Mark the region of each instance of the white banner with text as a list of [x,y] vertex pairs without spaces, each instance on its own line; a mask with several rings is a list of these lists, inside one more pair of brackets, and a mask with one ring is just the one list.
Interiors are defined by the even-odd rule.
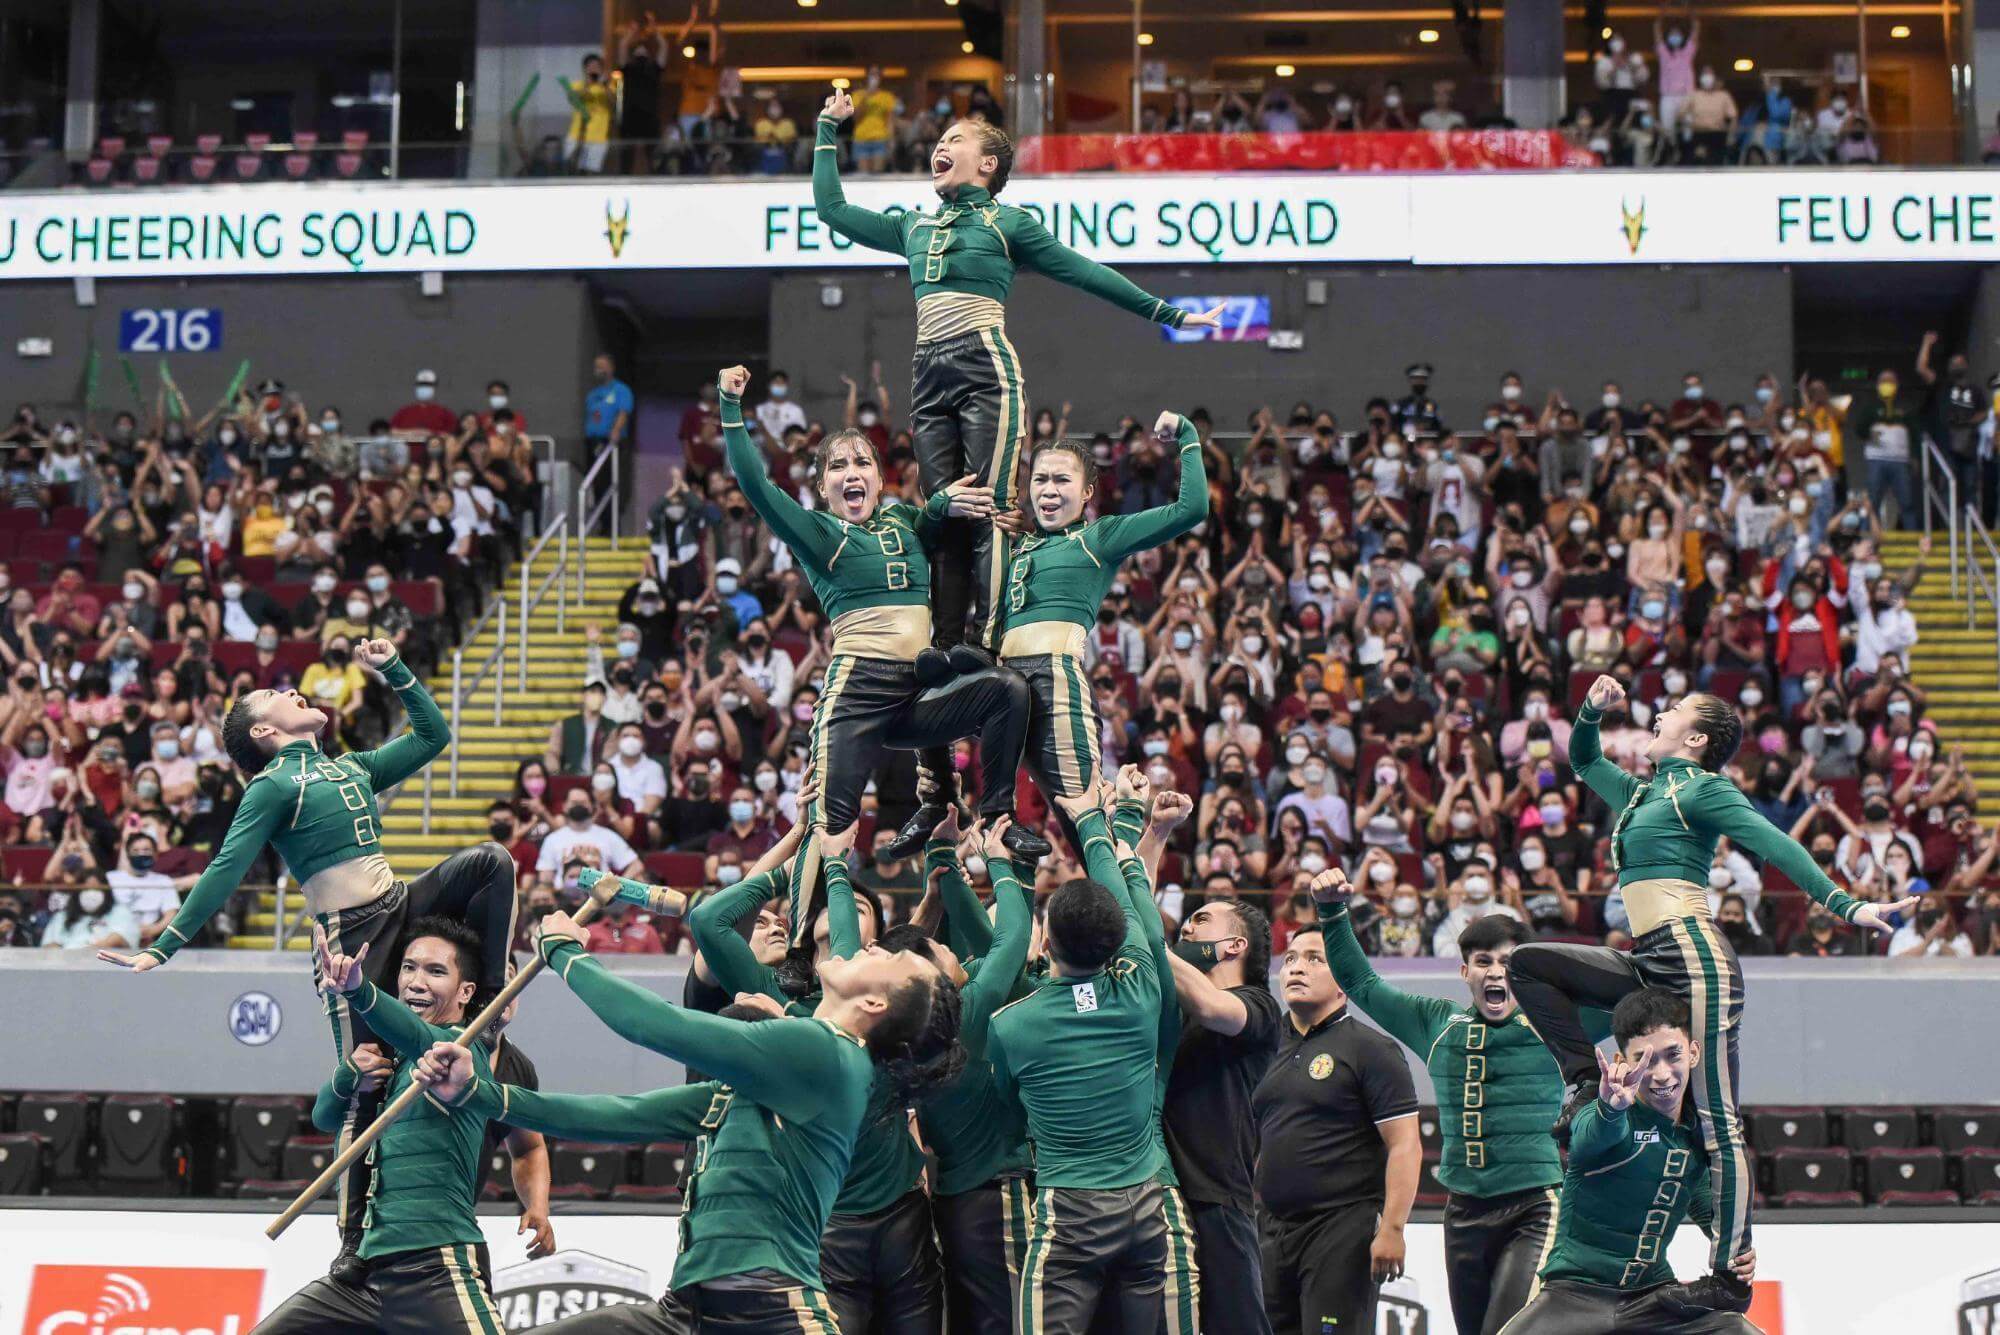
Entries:
[[[2000,261],[2000,173],[1965,170],[1741,170],[1706,172],[1474,172],[1409,175],[1324,173],[1108,174],[1016,179],[1003,198],[1036,214],[1059,240],[1106,264],[1381,263],[1472,265]],[[245,275],[886,266],[899,261],[834,236],[818,218],[805,180],[655,181],[639,179],[486,184],[329,183],[0,194],[0,279]],[[877,210],[934,209],[938,200],[920,180],[853,181],[851,202]]]
[[[247,1335],[259,1319],[325,1270],[336,1248],[331,1216],[308,1215],[274,1244],[263,1237],[264,1214],[0,1209],[0,1335]],[[1753,1321],[1768,1335],[1983,1335],[2000,1331],[2000,1223],[1897,1223],[1893,1212],[1870,1211],[1858,1224],[1787,1224],[1766,1213],[1754,1230],[1759,1263]],[[490,1249],[495,1305],[508,1332],[525,1331],[599,1306],[650,1301],[668,1286],[679,1221],[671,1214],[590,1214],[556,1214],[557,1254],[530,1261],[510,1216],[481,1216]],[[1451,1329],[1440,1225],[1415,1223],[1408,1231],[1408,1274],[1385,1292],[1374,1335],[1448,1335]],[[1698,1275],[1705,1265],[1705,1238],[1684,1227],[1669,1254],[1682,1276]]]

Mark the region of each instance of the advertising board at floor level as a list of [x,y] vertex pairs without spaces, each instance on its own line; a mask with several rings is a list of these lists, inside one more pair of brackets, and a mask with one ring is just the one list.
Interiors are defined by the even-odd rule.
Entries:
[[[324,1271],[336,1248],[331,1217],[304,1217],[275,1243],[263,1237],[264,1214],[0,1209],[0,1335],[247,1335],[258,1319]],[[1982,1335],[2000,1332],[2000,1223],[1896,1223],[1894,1212],[1873,1211],[1859,1224],[1787,1224],[1767,1213],[1757,1222],[1758,1290],[1752,1317],[1768,1335]],[[482,1215],[492,1265],[495,1304],[507,1332],[526,1331],[596,1307],[653,1300],[669,1282],[679,1222],[672,1214],[556,1214],[558,1252],[530,1261],[510,1215]],[[1440,1225],[1411,1225],[1407,1274],[1386,1291],[1375,1335],[1449,1335],[1450,1321]],[[1705,1237],[1684,1227],[1669,1252],[1677,1272],[1690,1277],[1705,1267]]]

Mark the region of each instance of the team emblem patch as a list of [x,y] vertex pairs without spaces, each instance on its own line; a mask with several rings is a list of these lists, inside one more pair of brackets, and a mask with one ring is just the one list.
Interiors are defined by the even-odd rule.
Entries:
[[1308,1067],[1308,1073],[1311,1078],[1317,1081],[1323,1081],[1331,1075],[1335,1066],[1335,1061],[1328,1055],[1323,1053],[1313,1058]]

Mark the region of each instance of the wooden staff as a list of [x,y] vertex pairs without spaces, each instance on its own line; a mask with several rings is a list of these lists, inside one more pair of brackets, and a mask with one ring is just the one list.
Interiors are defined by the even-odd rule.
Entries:
[[[380,1111],[372,1123],[347,1146],[266,1229],[267,1237],[275,1240],[349,1169],[425,1091],[413,1078],[405,1090]],[[685,897],[676,892],[606,875],[588,867],[580,872],[578,885],[592,896],[573,917],[578,926],[587,925],[605,905],[618,898],[640,903],[657,911],[678,913],[685,905]],[[495,1022],[520,992],[544,966],[539,952],[463,1030],[456,1041],[468,1047]]]

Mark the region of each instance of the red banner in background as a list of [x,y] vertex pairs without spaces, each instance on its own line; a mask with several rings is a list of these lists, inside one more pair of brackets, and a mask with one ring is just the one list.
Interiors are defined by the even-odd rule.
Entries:
[[1357,131],[1286,134],[1146,134],[1048,135],[1025,138],[1018,146],[1015,169],[1024,174],[1060,174],[1094,172],[1202,172],[1514,170],[1597,167],[1596,155],[1569,145],[1558,131],[1479,130],[1450,132]]

